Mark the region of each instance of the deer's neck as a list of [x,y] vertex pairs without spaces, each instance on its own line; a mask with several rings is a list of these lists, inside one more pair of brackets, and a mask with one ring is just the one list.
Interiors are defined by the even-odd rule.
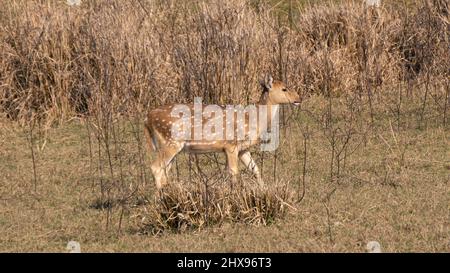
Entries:
[[269,96],[268,92],[264,92],[261,96],[259,102],[258,101],[258,106],[261,105],[268,106],[266,107],[270,110],[274,110],[279,107],[279,104],[277,103],[272,102],[271,98]]
[[[265,117],[267,122],[266,123],[258,124],[258,135],[260,135],[263,133],[270,132],[271,130],[273,119],[278,117],[275,117],[279,108],[279,104],[273,103],[270,98],[268,92],[264,92],[261,96],[259,101],[257,105],[258,108],[262,106],[266,107],[267,111],[266,114],[267,116]],[[263,114],[258,111],[259,113],[257,114]]]

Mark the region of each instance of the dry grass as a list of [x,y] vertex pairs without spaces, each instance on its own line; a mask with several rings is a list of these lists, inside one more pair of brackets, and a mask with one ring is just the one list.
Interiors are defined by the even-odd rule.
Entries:
[[278,218],[282,218],[290,207],[296,209],[287,202],[294,202],[293,191],[289,192],[285,184],[281,190],[280,187],[273,187],[262,189],[255,187],[244,186],[230,191],[230,187],[222,185],[213,187],[206,189],[198,184],[188,187],[175,183],[163,190],[155,199],[154,203],[144,206],[132,217],[136,218],[142,232],[156,234],[166,231],[185,231],[189,229],[199,229],[217,224],[221,225],[225,222],[233,222],[254,225],[266,225],[274,223]]
[[[356,1],[321,1],[313,4],[263,1],[85,1],[81,7],[69,7],[62,1],[0,1],[0,201],[0,251],[62,251],[69,240],[81,241],[83,251],[271,251],[332,252],[364,251],[366,241],[378,240],[386,252],[448,252],[450,239],[448,108],[450,104],[449,45],[449,8],[446,1],[386,1],[380,9],[367,9]],[[273,153],[253,151],[269,189],[266,193],[253,190],[254,178],[244,171],[242,177],[244,188],[231,192],[225,170],[225,160],[221,155],[179,156],[172,169],[173,186],[156,199],[142,138],[142,118],[152,106],[172,102],[191,102],[195,95],[210,103],[249,103],[259,99],[258,79],[266,72],[271,72],[306,97],[300,110],[284,106],[280,148]]]
[[[9,117],[26,123],[38,119],[45,125],[98,111],[109,111],[116,115],[145,112],[148,107],[165,103],[192,101],[194,96],[201,96],[206,103],[248,103],[257,99],[259,77],[269,71],[303,94],[323,94],[327,95],[356,94],[372,109],[376,103],[374,96],[380,93],[393,95],[400,84],[408,84],[408,95],[428,100],[434,98],[441,112],[449,106],[445,99],[448,86],[449,6],[443,0],[409,1],[402,4],[387,1],[379,10],[368,9],[359,2],[347,1],[338,4],[332,1],[321,1],[326,4],[305,5],[302,0],[295,5],[283,3],[273,6],[263,1],[169,1],[88,1],[79,7],[69,7],[62,1],[4,1],[0,26],[0,110]],[[410,91],[426,89],[427,95]],[[107,109],[97,109],[101,105]]]
[[[143,235],[140,226],[132,216],[140,214],[150,205],[137,198],[124,206],[124,213],[120,204],[112,207],[108,214],[108,208],[96,209],[90,206],[101,197],[97,178],[89,173],[89,151],[85,127],[76,122],[49,132],[50,139],[44,150],[37,152],[38,184],[36,193],[33,189],[33,179],[32,164],[25,134],[9,122],[4,122],[5,128],[1,130],[0,157],[0,171],[3,175],[0,179],[0,239],[1,251],[27,252],[31,251],[62,252],[70,239],[80,241],[84,252],[179,252],[212,251],[239,252],[247,251],[302,252],[363,252],[367,241],[374,240],[381,242],[384,251],[395,252],[448,252],[450,236],[449,200],[449,178],[448,131],[438,128],[419,130],[396,131],[394,136],[387,128],[367,137],[365,144],[347,159],[346,166],[338,182],[329,182],[330,151],[325,137],[319,130],[312,134],[308,143],[308,154],[305,198],[283,218],[268,226],[257,226],[226,222],[221,225],[214,225],[179,233],[165,232],[159,236]],[[294,137],[298,132],[288,130],[287,140],[279,150],[278,175],[280,180],[289,180],[293,190],[301,177],[302,157],[294,147],[302,147],[301,140]],[[273,185],[272,178],[273,157],[266,155],[264,162],[264,174],[269,185]],[[187,156],[179,157],[180,177],[189,188]],[[154,188],[153,184],[149,184],[137,195],[152,201]],[[204,165],[209,176],[223,173],[217,167]],[[250,177],[244,171],[243,178],[246,183],[252,184]],[[129,152],[133,151],[133,141],[129,140]],[[192,184],[197,181],[193,173]],[[202,163],[208,159],[201,156]],[[122,225],[118,227],[122,214]],[[222,165],[225,159],[219,158]]]

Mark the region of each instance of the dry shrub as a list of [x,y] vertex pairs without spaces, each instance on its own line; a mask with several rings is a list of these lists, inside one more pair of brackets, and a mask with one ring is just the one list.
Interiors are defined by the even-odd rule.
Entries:
[[268,225],[283,217],[290,208],[295,208],[289,204],[294,202],[294,194],[287,184],[280,186],[269,186],[263,189],[247,186],[231,190],[228,184],[205,188],[198,184],[190,184],[182,185],[178,183],[173,183],[164,188],[159,194],[154,201],[137,209],[133,217],[136,223],[142,232],[156,234],[166,231],[174,231],[178,232],[195,229],[200,229],[207,226],[229,222],[236,222],[254,225]]
[[251,92],[258,90],[258,76],[269,68],[262,65],[270,56],[265,51],[265,41],[272,38],[269,33],[264,32],[261,22],[254,19],[259,15],[244,1],[234,0],[218,3],[213,1],[213,3],[201,2],[197,10],[193,10],[186,7],[186,11],[181,18],[176,20],[176,28],[172,29],[167,43],[171,48],[171,61],[180,82],[179,88],[181,97],[191,101],[194,96],[203,97],[205,103],[248,103],[255,94]]
[[[258,79],[266,72],[271,72],[301,92],[331,95],[354,94],[369,96],[373,93],[389,93],[404,82],[419,88],[424,81],[438,85],[439,91],[448,87],[449,6],[442,0],[414,1],[412,6],[388,3],[377,9],[368,9],[359,1],[297,6],[298,17],[289,16],[289,24],[279,19],[284,13],[275,14],[267,2],[252,6],[255,1],[236,0],[228,1],[86,1],[79,7],[70,7],[62,1],[1,1],[0,42],[0,111],[17,120],[28,120],[37,116],[50,124],[54,121],[64,121],[76,115],[92,114],[94,105],[107,105],[113,113],[143,113],[151,106],[174,102],[192,102],[194,96],[202,96],[205,103],[250,103],[258,99]],[[446,108],[445,93],[434,94],[442,108]]]
[[298,79],[306,92],[310,93],[330,95],[355,94],[365,94],[369,86],[374,89],[382,86],[387,87],[398,82],[402,66],[400,51],[392,49],[396,46],[396,39],[399,34],[402,19],[394,10],[382,8],[378,10],[367,8],[360,3],[351,2],[344,4],[319,5],[308,7],[300,14],[290,40],[291,48],[289,70],[298,72]]

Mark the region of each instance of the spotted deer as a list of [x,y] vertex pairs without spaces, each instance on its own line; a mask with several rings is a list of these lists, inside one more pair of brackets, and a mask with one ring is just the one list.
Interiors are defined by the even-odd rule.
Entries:
[[[232,183],[236,184],[238,172],[238,158],[255,176],[260,186],[264,185],[260,172],[257,165],[251,156],[249,148],[261,142],[263,134],[268,132],[277,113],[279,104],[292,104],[299,106],[301,99],[297,92],[289,90],[283,82],[275,80],[270,76],[266,76],[260,83],[262,88],[262,93],[258,104],[254,105],[254,109],[258,110],[254,116],[245,111],[240,120],[238,116],[241,112],[234,109],[231,114],[223,115],[201,113],[196,119],[195,104],[184,105],[185,109],[195,111],[188,111],[187,116],[181,116],[174,110],[180,105],[172,104],[163,106],[149,111],[145,124],[145,133],[148,150],[156,152],[156,157],[151,164],[151,169],[157,189],[161,189],[168,181],[168,172],[176,155],[182,151],[190,153],[201,153],[224,152],[226,156],[228,170],[232,177]],[[227,137],[220,137],[212,138],[207,136],[191,138],[196,135],[195,130],[213,121],[218,122],[218,127],[211,131],[213,136],[220,131],[226,131]],[[174,137],[174,128],[176,124],[182,135],[189,136],[184,138]],[[231,108],[216,105],[219,109],[230,110]],[[238,129],[239,129],[242,137],[238,138]],[[203,105],[206,110],[209,106]]]

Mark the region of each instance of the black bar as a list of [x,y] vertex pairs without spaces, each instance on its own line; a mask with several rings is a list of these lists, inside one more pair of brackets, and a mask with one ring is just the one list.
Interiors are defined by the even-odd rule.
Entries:
[[102,272],[109,270],[144,273],[157,272],[283,272],[287,271],[302,272],[320,272],[325,270],[342,271],[354,270],[360,272],[375,271],[380,272],[391,271],[397,268],[402,272],[415,271],[422,267],[427,270],[423,272],[436,272],[433,267],[440,268],[439,272],[448,267],[450,253],[440,254],[389,254],[385,253],[377,254],[362,253],[356,254],[317,254],[307,253],[303,254],[295,253],[173,253],[101,254],[94,254],[84,253],[78,254],[61,253],[57,254],[0,254],[0,261],[3,267],[8,268],[8,263],[16,270],[29,266],[35,270],[40,269],[48,270],[53,269],[62,272],[67,267],[72,270],[97,269]]

